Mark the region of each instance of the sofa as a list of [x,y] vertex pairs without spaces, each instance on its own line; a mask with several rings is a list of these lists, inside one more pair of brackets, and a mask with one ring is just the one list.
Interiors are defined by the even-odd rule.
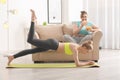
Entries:
[[[40,25],[35,26],[35,36],[34,36],[35,38],[44,40],[49,38],[53,38],[58,40],[60,42],[64,42],[63,34],[64,36],[64,34],[68,34],[72,36],[73,31],[73,27],[72,24],[58,24],[54,25],[48,25],[44,26]],[[35,53],[36,54],[32,54],[32,61],[33,59],[34,63],[47,62],[61,62],[74,61],[73,58],[73,56],[66,55],[65,53],[59,53],[55,51],[51,50],[48,51]],[[80,52],[79,56],[79,60],[91,60],[98,61],[99,59],[99,46],[100,40],[102,36],[102,32],[101,31],[97,31],[93,33],[93,51],[91,53],[85,54],[81,54]],[[32,48],[36,47],[32,45]]]

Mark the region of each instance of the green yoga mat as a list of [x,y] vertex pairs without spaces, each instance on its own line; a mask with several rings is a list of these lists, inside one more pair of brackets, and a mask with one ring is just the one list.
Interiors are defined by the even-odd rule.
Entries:
[[[39,64],[11,64],[5,68],[76,68],[76,65],[73,63],[41,63]],[[93,65],[89,65],[81,66],[81,68],[87,68],[98,67],[100,66],[96,63]]]

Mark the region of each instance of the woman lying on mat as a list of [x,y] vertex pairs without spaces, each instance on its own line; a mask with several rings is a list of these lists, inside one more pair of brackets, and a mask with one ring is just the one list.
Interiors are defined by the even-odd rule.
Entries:
[[93,46],[92,41],[87,41],[85,42],[81,45],[79,45],[75,43],[61,43],[54,39],[49,39],[45,40],[35,39],[33,38],[34,34],[34,26],[36,18],[35,12],[32,10],[31,11],[32,14],[31,19],[31,24],[28,36],[28,40],[27,41],[31,44],[37,47],[33,49],[30,49],[24,50],[14,55],[8,56],[8,65],[10,64],[13,59],[23,56],[30,54],[33,54],[37,52],[41,52],[49,50],[56,50],[56,51],[65,53],[69,55],[73,55],[74,60],[77,67],[85,65],[94,64],[94,62],[92,61],[84,62],[80,62],[78,57],[78,53],[87,53],[93,49]]

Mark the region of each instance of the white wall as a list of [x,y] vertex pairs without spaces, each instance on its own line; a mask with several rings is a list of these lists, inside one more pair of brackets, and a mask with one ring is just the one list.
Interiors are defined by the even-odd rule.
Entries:
[[[47,14],[48,16],[47,9],[47,0],[34,0],[36,1],[32,0],[8,0],[7,4],[0,4],[0,37],[1,35],[0,44],[1,45],[3,46],[0,46],[0,51],[15,50],[19,50],[27,48],[29,48],[28,43],[26,46],[26,38],[24,38],[28,35],[26,33],[25,35],[25,30],[23,30],[27,27],[28,29],[30,25],[30,16],[31,18],[30,11],[28,10],[33,9],[37,12],[36,13],[38,21],[38,24],[42,24],[44,21],[48,22],[48,18]],[[67,23],[65,24],[69,23],[69,0],[62,0],[62,23]],[[9,12],[7,17],[7,8],[8,6],[8,10],[12,10],[16,9],[17,10],[17,14],[14,15]],[[5,29],[3,26],[3,24],[8,18],[8,24],[9,28]]]
[[65,24],[69,23],[69,0],[62,0],[62,23]]
[[80,19],[80,11],[84,10],[83,9],[83,4],[82,0],[75,0],[77,1],[73,0],[69,0],[68,5],[68,9],[69,11],[68,12],[69,16],[68,14],[69,20],[69,22],[75,21],[79,21]]
[[[25,32],[24,30],[27,26],[29,29],[30,25],[30,22],[31,18],[30,18],[31,16],[30,9],[34,9],[36,12],[37,18],[38,16],[37,20],[38,18],[38,23],[41,24],[45,21],[47,22],[48,21],[47,18],[47,0],[6,0],[9,1],[5,4],[0,4],[0,17],[4,17],[2,18],[0,18],[0,37],[1,35],[0,43],[1,47],[0,45],[0,51],[13,50],[21,50],[27,47],[25,45],[26,40],[25,37]],[[8,11],[11,10],[15,9],[17,10],[17,14],[14,15],[9,12],[8,13],[8,18],[7,17],[7,5],[8,7]],[[7,20],[4,19],[8,19],[8,25],[9,27],[10,28],[6,29],[3,27],[3,23]]]
[[[7,20],[3,20],[6,19],[7,19],[7,6],[8,4],[8,10],[12,10],[16,9],[17,11],[16,15],[15,13],[14,15],[9,12],[8,15],[8,23],[9,28],[8,29],[4,29],[3,27],[3,23],[1,21],[0,23],[0,34],[2,37],[0,40],[0,45],[3,45],[1,46],[0,47],[0,51],[15,50],[21,50],[27,48],[29,48],[29,46],[26,46],[26,38],[24,38],[28,35],[26,33],[25,35],[25,30],[23,30],[27,27],[28,29],[30,26],[30,19],[31,15],[29,14],[31,14],[29,10],[32,9],[34,9],[36,12],[37,17],[38,21],[38,24],[41,24],[46,21],[47,22],[48,22],[48,18],[47,14],[48,16],[47,9],[47,0],[8,0],[7,4],[4,4],[4,6],[0,4],[0,7],[1,5],[3,9],[1,9],[5,11],[4,12],[2,11],[3,14],[0,13],[1,15],[5,19],[1,19],[0,20],[4,22]],[[62,0],[62,23],[69,23],[68,8],[68,1],[70,0]]]
[[3,26],[4,23],[8,21],[6,20],[7,16],[7,12],[6,14],[7,8],[7,4],[2,4],[1,2],[0,7],[0,51],[4,51],[8,49],[8,36],[7,38],[8,33],[8,29],[7,29],[4,27]]
[[9,50],[20,50],[25,48],[25,40],[26,42],[25,35],[26,35],[24,31],[25,27],[29,27],[30,25],[31,16],[30,9],[34,9],[36,12],[36,14],[38,18],[38,23],[41,24],[45,21],[47,21],[47,0],[34,0],[36,1],[32,0],[9,0],[8,5],[9,3],[8,7],[9,5],[9,10],[16,9],[17,9],[18,13],[15,15],[9,14]]

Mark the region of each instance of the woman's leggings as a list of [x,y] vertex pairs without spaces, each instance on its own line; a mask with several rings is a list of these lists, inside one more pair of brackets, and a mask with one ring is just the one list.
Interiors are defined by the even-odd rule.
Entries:
[[51,49],[52,50],[57,50],[58,46],[59,46],[59,42],[57,40],[53,39],[49,39],[45,40],[36,39],[32,38],[34,37],[34,22],[31,22],[30,30],[29,31],[28,38],[27,42],[35,46],[36,46],[36,48],[24,50],[14,55],[14,58],[20,57],[25,55],[37,53],[35,52],[41,52],[46,51]]

